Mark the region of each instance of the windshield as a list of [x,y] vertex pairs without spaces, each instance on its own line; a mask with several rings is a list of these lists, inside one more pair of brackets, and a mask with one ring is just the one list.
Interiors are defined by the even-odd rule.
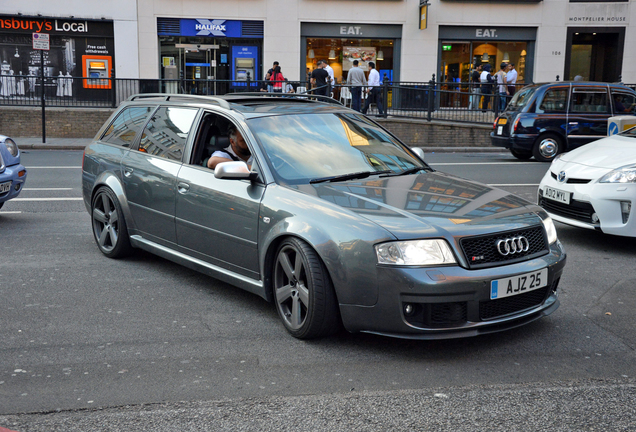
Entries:
[[629,129],[620,133],[620,135],[629,137],[636,138],[636,127],[633,127]]
[[377,175],[399,174],[414,168],[430,169],[424,164],[407,148],[398,142],[385,131],[361,115],[345,113],[320,113],[261,117],[248,120],[249,125],[267,156],[270,167],[280,183],[299,184],[334,177],[343,177],[329,180],[340,181]]
[[524,88],[515,94],[507,107],[508,111],[512,110],[516,111],[520,110],[527,105],[532,97],[536,90],[536,87],[531,87],[527,88]]

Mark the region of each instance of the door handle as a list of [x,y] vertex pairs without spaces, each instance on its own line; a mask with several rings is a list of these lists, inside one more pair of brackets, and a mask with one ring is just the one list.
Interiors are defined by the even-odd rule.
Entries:
[[182,182],[179,182],[177,186],[178,188],[178,192],[182,194],[184,194],[188,192],[190,187],[190,185],[186,183]]
[[124,167],[124,176],[128,178],[130,178],[131,177],[134,170],[132,169],[134,168]]

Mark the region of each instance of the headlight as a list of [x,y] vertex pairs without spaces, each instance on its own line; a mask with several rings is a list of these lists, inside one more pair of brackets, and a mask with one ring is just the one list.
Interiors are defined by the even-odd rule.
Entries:
[[555,226],[551,217],[543,213],[538,214],[542,219],[543,224],[546,231],[547,236],[549,245],[557,241],[557,234]]
[[409,265],[415,266],[428,265],[455,264],[456,261],[448,244],[445,240],[438,239],[434,240],[425,240],[403,241],[391,242],[378,245],[375,246],[379,264]]
[[636,167],[632,165],[616,169],[603,176],[599,181],[601,183],[636,183]]
[[8,138],[4,141],[4,143],[9,152],[13,157],[17,157],[18,153],[18,148],[15,142]]

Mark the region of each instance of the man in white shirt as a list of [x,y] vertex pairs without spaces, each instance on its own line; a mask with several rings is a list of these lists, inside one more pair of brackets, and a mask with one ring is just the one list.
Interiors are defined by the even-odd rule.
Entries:
[[514,63],[510,63],[508,69],[507,75],[506,75],[508,87],[509,92],[510,96],[514,95],[516,91],[516,83],[518,76]]
[[335,84],[335,81],[333,68],[328,64],[326,60],[323,60],[324,64],[324,69],[328,72],[330,80],[331,87],[332,89]]
[[369,107],[371,103],[376,103],[378,110],[380,116],[384,115],[383,104],[383,93],[380,80],[380,76],[378,72],[375,68],[375,62],[369,62],[368,64],[370,68],[368,79],[368,83],[369,87],[367,90],[367,96],[364,107],[362,110],[362,114],[366,114]]

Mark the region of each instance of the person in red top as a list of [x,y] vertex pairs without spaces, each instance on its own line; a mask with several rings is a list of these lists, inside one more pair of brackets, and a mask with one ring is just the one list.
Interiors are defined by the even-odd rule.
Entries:
[[284,79],[283,75],[282,75],[280,66],[277,65],[273,70],[273,72],[270,78],[271,83],[272,81],[273,91],[276,92],[282,92],[283,87]]

